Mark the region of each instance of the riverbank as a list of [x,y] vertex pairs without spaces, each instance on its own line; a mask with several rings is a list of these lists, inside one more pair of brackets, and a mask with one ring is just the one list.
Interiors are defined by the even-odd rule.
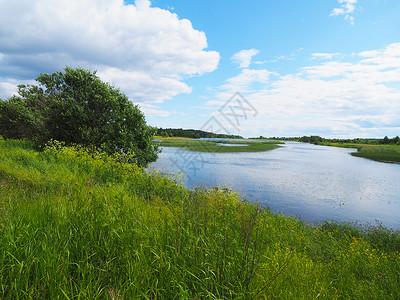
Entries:
[[361,157],[362,157],[375,160],[377,161],[395,163],[400,163],[400,146],[384,145],[373,145],[375,146],[367,145],[363,145],[359,147],[358,146],[358,151],[351,154],[354,156]]
[[159,146],[166,147],[176,147],[183,148],[189,151],[204,152],[213,153],[223,153],[246,152],[260,152],[272,150],[280,147],[279,145],[285,143],[277,141],[255,141],[257,142],[246,140],[203,140],[187,138],[176,137],[170,138],[158,138],[159,142]]
[[358,152],[352,152],[351,155],[370,159],[382,162],[396,163],[400,163],[400,145],[374,145],[360,144],[356,144],[348,143],[350,144],[340,143],[336,143],[322,142],[317,145],[333,146],[337,147],[352,148],[356,148]]
[[68,147],[52,147],[43,152],[36,152],[28,142],[0,140],[0,299],[30,298],[36,299],[75,298],[108,298],[113,299],[152,298],[166,299],[173,296],[186,299],[248,299],[316,298],[334,299],[357,298],[396,299],[400,297],[398,286],[400,279],[400,233],[378,226],[360,229],[350,225],[330,223],[318,227],[306,225],[296,219],[277,214],[243,200],[236,194],[226,189],[188,190],[177,179],[147,172],[100,153],[90,153],[83,149]]

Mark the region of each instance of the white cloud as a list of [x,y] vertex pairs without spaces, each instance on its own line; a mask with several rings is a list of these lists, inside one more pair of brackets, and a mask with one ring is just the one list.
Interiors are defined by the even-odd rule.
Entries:
[[106,82],[117,82],[120,90],[134,99],[143,99],[147,102],[157,103],[161,103],[165,100],[168,100],[177,95],[183,93],[191,93],[192,89],[185,83],[174,78],[153,76],[144,72],[126,71],[115,68],[110,68],[99,69],[98,75]]
[[[16,81],[17,80],[7,79],[3,79],[2,81],[0,77],[0,99],[4,98],[1,96],[4,95],[10,96],[12,95],[16,92],[18,84]],[[3,97],[5,98],[7,98],[7,97]]]
[[359,56],[366,57],[373,57],[381,53],[380,52],[379,50],[373,50],[371,51],[364,51],[358,54]]
[[111,81],[130,97],[142,102],[151,101],[161,102],[180,93],[188,93],[191,89],[183,82],[188,76],[201,75],[216,69],[219,61],[219,54],[214,51],[206,51],[207,41],[204,32],[195,30],[189,20],[179,18],[175,13],[152,6],[150,0],[136,0],[135,5],[125,4],[123,0],[72,0],[68,1],[56,0],[18,0],[14,1],[0,0],[0,73],[5,77],[15,79],[32,79],[42,72],[54,72],[67,66],[80,66],[92,69],[98,69],[102,79]]
[[286,55],[282,55],[277,57],[267,62],[272,62],[274,63],[279,61],[283,61],[285,60],[290,61],[295,60],[297,55],[305,49],[301,47],[300,48],[293,50],[290,54]]
[[272,73],[267,70],[261,70],[243,69],[240,74],[227,80],[226,84],[222,86],[222,89],[226,90],[232,93],[237,92],[248,92],[251,90],[251,86],[255,83],[259,83],[266,84],[269,80]]
[[258,54],[259,52],[259,50],[255,49],[251,49],[247,50],[242,50],[236,53],[231,57],[232,61],[238,64],[240,68],[248,68],[251,63],[252,57]]
[[355,9],[355,6],[357,2],[357,0],[339,0],[337,1],[341,4],[339,8],[336,8],[332,11],[331,15],[335,16],[342,15],[347,15],[353,13]]
[[226,83],[218,88],[214,93],[217,99],[208,100],[205,107],[200,107],[203,109],[217,109],[221,106],[230,98],[236,93],[255,93],[259,88],[259,86],[266,86],[270,81],[271,75],[276,75],[276,74],[267,70],[262,70],[242,69],[239,74],[226,80]]
[[312,59],[323,59],[330,60],[339,55],[341,54],[339,53],[313,53],[312,55]]
[[168,117],[174,114],[177,114],[177,112],[171,111],[167,111],[159,109],[158,107],[152,104],[146,103],[140,103],[138,104],[140,109],[145,115],[146,116],[152,118],[160,118],[158,117],[164,118]]
[[331,11],[331,16],[335,16],[344,15],[346,20],[348,20],[352,26],[353,24],[354,26],[354,18],[351,14],[355,11],[357,2],[359,0],[338,0],[340,7],[338,8],[334,8],[332,12]]
[[[247,130],[254,135],[274,136],[316,134],[328,137],[344,137],[398,135],[400,128],[400,122],[397,118],[400,114],[400,43],[389,44],[385,49],[362,52],[352,57],[353,62],[331,61],[301,68],[299,72],[293,74],[279,75],[267,70],[243,70],[239,75],[227,80],[227,83],[220,88],[224,91],[215,96],[222,103],[230,97],[236,85],[243,91],[245,96],[258,112],[259,118],[243,122],[243,131]],[[251,87],[254,82],[262,86],[254,89],[242,87]],[[216,106],[218,102],[214,101],[207,104]],[[251,76],[252,72],[256,72],[257,76]]]

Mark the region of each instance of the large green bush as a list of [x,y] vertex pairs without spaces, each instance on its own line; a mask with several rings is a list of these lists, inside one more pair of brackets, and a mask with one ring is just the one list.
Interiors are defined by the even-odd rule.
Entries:
[[44,145],[48,140],[53,139],[65,142],[67,144],[75,143],[95,147],[110,154],[115,152],[134,154],[139,165],[144,166],[157,159],[158,150],[152,140],[156,129],[147,125],[143,114],[138,107],[130,102],[127,96],[109,84],[101,81],[95,72],[79,68],[66,68],[62,71],[51,74],[41,74],[36,80],[39,85],[19,85],[18,94],[5,101],[0,101],[0,134],[7,138],[25,138],[33,141],[38,145]]

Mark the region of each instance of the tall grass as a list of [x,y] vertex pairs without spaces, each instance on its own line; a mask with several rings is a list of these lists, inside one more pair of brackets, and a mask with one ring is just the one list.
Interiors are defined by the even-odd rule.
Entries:
[[111,157],[79,147],[65,147],[55,144],[42,152],[36,152],[27,141],[0,141],[0,299],[297,299],[311,298],[334,299],[398,299],[400,276],[399,232],[378,227],[359,229],[350,225],[330,223],[320,227],[308,226],[296,219],[272,213],[266,209],[242,200],[238,195],[226,189],[201,189],[189,191],[175,178],[152,173],[125,163],[122,157]]

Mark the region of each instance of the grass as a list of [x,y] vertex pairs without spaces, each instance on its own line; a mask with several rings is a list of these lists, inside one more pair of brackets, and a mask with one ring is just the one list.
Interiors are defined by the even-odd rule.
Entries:
[[385,162],[395,162],[400,163],[400,146],[388,145],[365,145],[358,147],[358,151],[351,154],[354,156],[368,158],[374,160]]
[[357,148],[361,146],[363,146],[363,144],[345,143],[337,143],[325,142],[321,142],[317,144],[320,145],[327,146],[331,146],[345,148]]
[[383,162],[396,163],[400,162],[400,145],[373,145],[361,144],[341,143],[337,143],[323,142],[318,144],[320,145],[331,146],[347,148],[357,148],[357,152],[350,153],[354,156],[361,157],[378,161]]
[[[186,138],[163,138],[159,140],[162,141],[158,144],[163,147],[180,147],[190,151],[203,152],[217,152],[222,153],[245,152],[261,152],[275,149],[279,147],[282,142],[274,141],[250,141],[244,140],[240,141],[212,140],[202,140]],[[226,146],[223,144],[230,144],[230,146]]]
[[0,140],[0,299],[312,299],[400,299],[400,233],[380,226],[360,228],[347,224],[327,223],[319,227],[304,224],[297,219],[277,214],[241,199],[238,195],[224,188],[188,190],[175,178],[148,172],[126,163],[120,158],[91,152],[79,147],[66,147],[56,144],[42,152],[35,151],[29,142]]

